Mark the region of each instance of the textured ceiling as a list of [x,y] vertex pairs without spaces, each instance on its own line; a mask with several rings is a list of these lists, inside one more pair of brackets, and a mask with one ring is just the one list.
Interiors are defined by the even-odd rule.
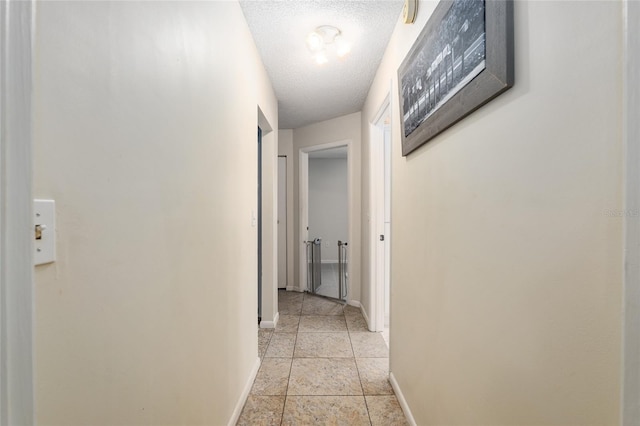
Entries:
[[[372,81],[402,8],[403,0],[368,0],[364,1],[344,0],[340,1],[326,0],[309,1],[305,0],[278,1],[274,0],[240,0],[241,6],[272,83],[279,102],[279,128],[296,128],[361,110]],[[341,60],[329,54],[329,62],[321,66],[316,64],[305,44],[306,36],[319,25],[332,25],[340,29],[345,39],[352,43],[351,53]]]

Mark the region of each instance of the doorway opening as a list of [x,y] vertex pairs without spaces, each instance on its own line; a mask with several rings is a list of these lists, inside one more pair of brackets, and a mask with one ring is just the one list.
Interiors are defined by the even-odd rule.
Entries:
[[375,331],[382,332],[386,342],[389,344],[391,286],[390,262],[391,226],[391,113],[390,96],[387,96],[370,128],[371,132],[370,159],[370,210],[371,214],[370,231],[370,266],[372,305]]
[[300,151],[300,234],[303,240],[300,253],[301,283],[306,292],[346,303],[348,299],[349,289],[349,243],[351,226],[350,219],[351,182],[350,173],[351,168],[350,141],[344,141],[307,148]]

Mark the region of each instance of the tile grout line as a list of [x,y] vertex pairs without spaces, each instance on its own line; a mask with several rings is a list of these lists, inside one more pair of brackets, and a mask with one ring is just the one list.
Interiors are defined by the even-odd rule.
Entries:
[[[342,314],[334,315],[320,315],[316,313],[312,313],[307,315],[303,314],[304,302],[308,295],[305,293],[302,298],[302,305],[297,317],[298,318],[293,345],[293,350],[285,392],[280,424],[282,426],[284,422],[285,407],[289,396],[289,388],[291,383],[293,362],[296,358],[295,353],[300,332],[301,334],[300,326],[303,316],[335,317],[337,318],[342,317],[345,327],[344,331],[327,330],[313,331],[306,331],[302,333],[342,333],[346,332],[351,350],[351,356],[341,357],[333,357],[329,356],[323,357],[314,356],[302,357],[296,357],[299,359],[353,359],[361,389],[367,415],[370,426],[372,423],[371,416],[368,405],[361,376],[360,370],[355,353],[352,340],[352,333],[357,332],[354,330],[352,331],[347,320],[347,316],[344,312],[344,306]],[[324,394],[322,395],[296,395],[306,397],[316,397],[331,396],[335,397],[356,396],[361,395],[343,395]],[[274,330],[270,336],[265,351],[265,355],[276,331]],[[262,361],[267,357],[264,355]],[[270,357],[273,358],[283,358],[281,357]],[[377,357],[369,357],[372,358],[379,358]]]
[[[287,385],[285,389],[284,396],[284,400],[282,408],[281,419],[280,425],[282,426],[282,425],[284,421],[284,414],[287,400],[288,396],[288,390],[291,377],[292,368],[293,360],[293,355],[292,353],[291,362],[289,368],[289,373],[287,381]],[[294,352],[295,350],[295,341],[294,343]]]
[[[288,391],[291,379],[293,363],[294,358],[295,354],[295,348],[297,343],[297,339],[299,331],[299,326],[301,318],[302,310],[302,305],[304,302],[304,294],[303,294],[301,307],[300,310],[300,315],[298,315],[298,326],[296,329],[296,336],[294,340],[293,350],[291,358],[291,362],[289,370],[289,374],[287,382],[287,386],[285,390],[285,396],[283,405],[282,410],[280,426],[283,426],[284,420],[284,416],[286,405],[287,400],[289,395]],[[274,332],[275,334],[275,329]]]
[[[369,424],[372,425],[371,415],[370,414],[365,393],[364,387],[362,383],[362,379],[360,373],[360,369],[358,365],[356,355],[355,357],[355,352],[351,338],[351,333],[349,333],[349,340],[352,350],[354,357],[353,357],[357,372],[359,381],[361,386],[363,399],[367,413],[367,416],[369,420]],[[346,322],[346,317],[345,320]]]

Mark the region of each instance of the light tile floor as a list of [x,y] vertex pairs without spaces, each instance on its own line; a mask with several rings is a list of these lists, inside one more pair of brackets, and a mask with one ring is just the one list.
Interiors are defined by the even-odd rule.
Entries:
[[339,289],[339,285],[338,263],[321,263],[321,285],[316,289],[316,293],[320,295],[329,297],[338,298]]
[[279,290],[280,318],[276,330],[259,329],[259,353],[262,363],[249,397],[237,425],[263,426],[296,425],[342,425],[397,426],[408,425],[388,379],[388,347],[381,333],[370,333],[359,309],[307,294]]

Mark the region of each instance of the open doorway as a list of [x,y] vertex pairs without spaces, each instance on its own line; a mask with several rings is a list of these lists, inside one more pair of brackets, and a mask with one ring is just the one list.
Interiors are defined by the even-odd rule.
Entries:
[[345,141],[302,149],[300,153],[300,232],[303,238],[300,254],[301,262],[300,266],[302,287],[310,293],[344,302],[348,301],[349,287],[349,240],[351,226],[349,210],[351,188],[350,175],[350,141]]
[[390,97],[386,98],[371,126],[370,165],[370,190],[371,214],[370,231],[371,239],[370,243],[371,287],[372,285],[374,327],[375,331],[382,332],[386,342],[389,344],[390,314],[391,281],[390,266],[391,220],[391,114]]
[[309,153],[309,163],[308,167],[309,179],[309,239],[315,241],[311,247],[319,263],[313,266],[317,273],[313,274],[312,293],[319,295],[336,299],[345,299],[344,273],[343,269],[346,265],[346,259],[341,259],[342,246],[348,242],[348,182],[347,147],[343,146]]

